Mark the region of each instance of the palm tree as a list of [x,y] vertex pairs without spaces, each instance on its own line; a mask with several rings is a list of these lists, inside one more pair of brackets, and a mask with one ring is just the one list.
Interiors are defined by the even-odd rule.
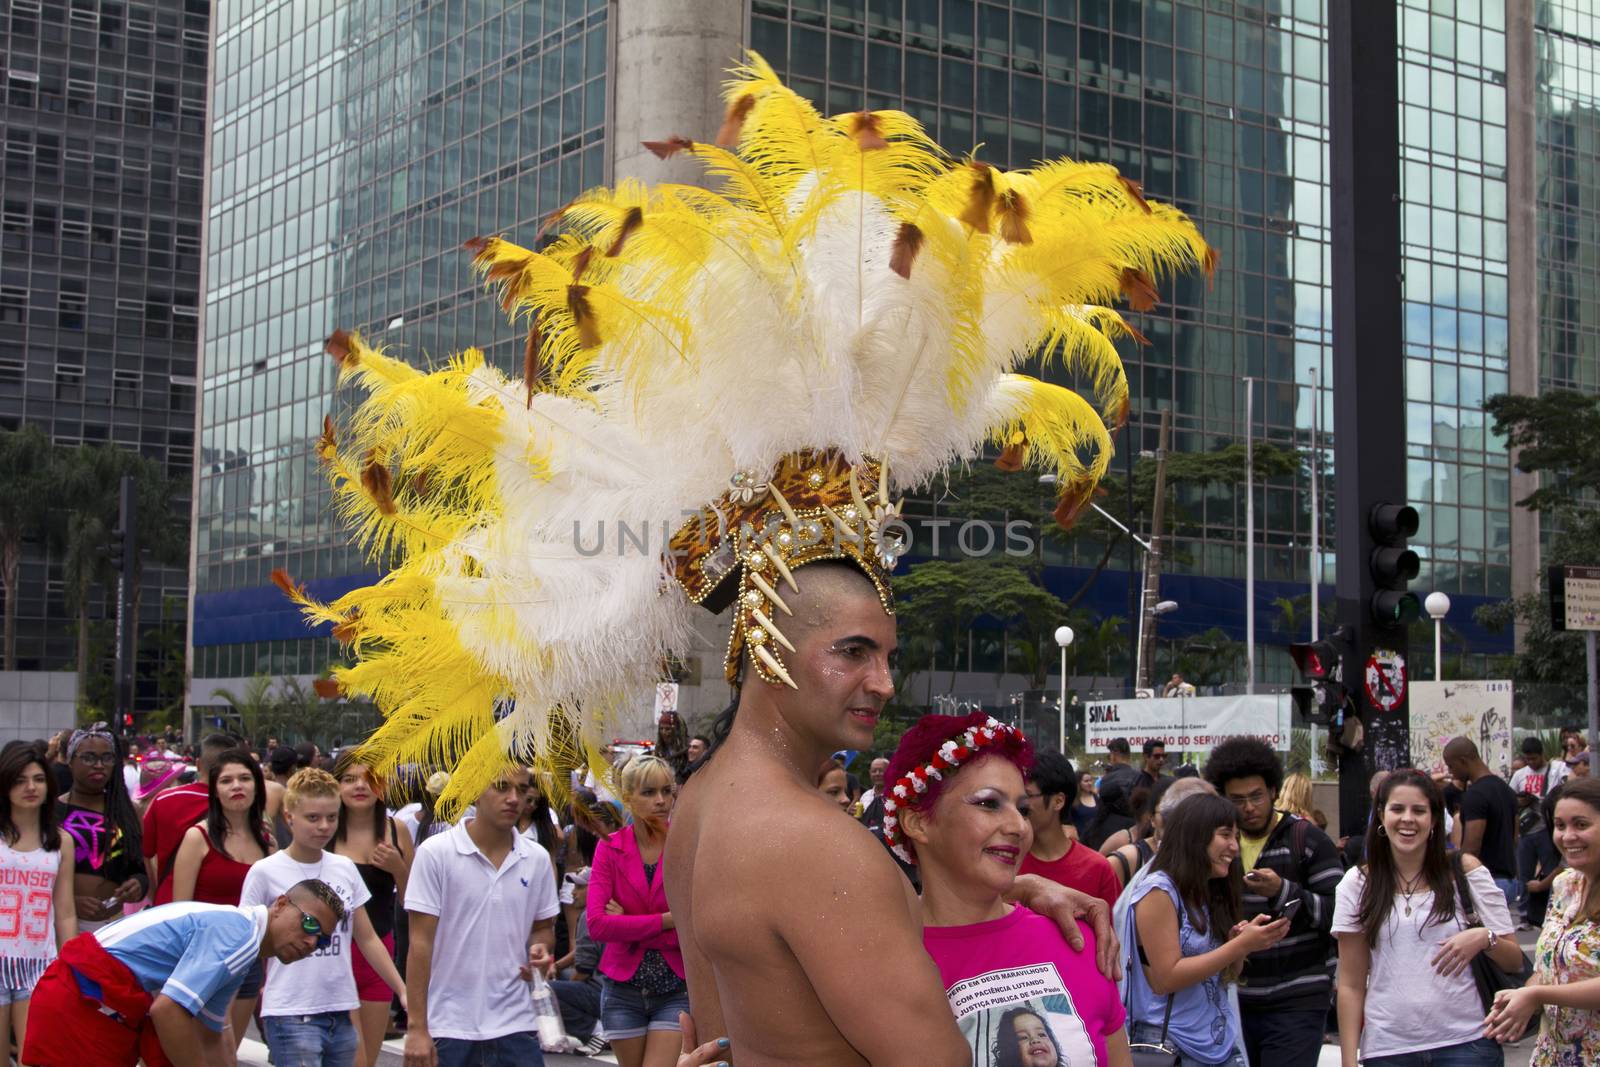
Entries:
[[96,588],[103,590],[113,578],[109,549],[117,519],[118,489],[122,464],[116,450],[104,447],[82,446],[66,455],[59,493],[66,506],[65,518],[55,530],[68,608],[76,615],[78,693],[86,693],[90,661],[90,605]]
[[28,424],[15,432],[0,432],[0,587],[4,594],[3,662],[5,671],[16,670],[16,622],[19,575],[23,541],[44,535],[48,528],[53,487],[58,478],[56,453],[46,435],[36,426]]
[[273,681],[268,675],[259,674],[249,679],[241,695],[224,688],[215,689],[211,694],[212,698],[225,701],[239,718],[242,736],[253,740],[266,735],[276,718],[278,701],[272,694]]

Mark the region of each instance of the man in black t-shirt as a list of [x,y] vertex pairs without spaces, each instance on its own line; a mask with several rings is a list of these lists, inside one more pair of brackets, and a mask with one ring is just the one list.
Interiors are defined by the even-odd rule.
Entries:
[[1446,744],[1443,754],[1446,768],[1465,786],[1461,801],[1461,817],[1463,821],[1462,851],[1475,856],[1488,868],[1495,882],[1505,893],[1510,911],[1516,912],[1517,890],[1517,870],[1515,844],[1517,813],[1516,797],[1507,783],[1492,772],[1482,759],[1476,744],[1467,738],[1457,737]]

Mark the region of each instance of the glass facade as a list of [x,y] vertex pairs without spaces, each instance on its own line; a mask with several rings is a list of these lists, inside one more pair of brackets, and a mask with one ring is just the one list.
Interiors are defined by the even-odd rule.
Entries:
[[[193,461],[209,0],[0,0],[0,137],[4,142],[0,252],[0,429],[36,424],[59,446],[111,444],[155,459],[184,490],[173,506],[185,513]],[[66,603],[59,563],[31,544],[24,553],[18,599],[18,666],[59,671],[75,660],[75,616]],[[187,578],[184,566],[158,567],[147,562],[143,570],[136,708],[153,709],[176,694],[161,691],[157,678],[180,670]],[[91,656],[110,655],[110,589],[90,598]]]
[[[220,4],[215,45],[208,228],[193,677],[203,679],[316,672],[334,651],[329,640],[308,640],[269,581],[276,567],[325,590],[359,583],[373,568],[352,549],[328,509],[330,494],[313,450],[325,414],[339,415],[333,362],[323,353],[323,339],[336,328],[356,329],[421,365],[476,344],[505,366],[520,365],[521,342],[479,286],[462,243],[480,233],[533,232],[542,216],[605,177],[608,23],[605,0],[225,0]],[[196,699],[211,691],[197,680]]]
[[[1326,0],[1272,0],[1253,7],[1182,0],[940,0],[753,0],[752,44],[826,111],[899,106],[920,118],[948,150],[1015,167],[1058,155],[1109,162],[1190,214],[1223,257],[1213,285],[1185,277],[1167,284],[1162,308],[1138,320],[1151,345],[1124,350],[1132,387],[1136,448],[1154,450],[1160,409],[1173,409],[1175,451],[1208,452],[1245,437],[1243,377],[1255,377],[1255,438],[1310,450],[1316,402],[1323,462],[1331,467],[1332,394],[1310,384],[1332,378]],[[1401,13],[1408,380],[1411,499],[1424,504],[1421,590],[1445,589],[1466,606],[1509,593],[1509,467],[1504,448],[1487,433],[1480,403],[1507,381],[1505,32],[1500,4],[1405,0]],[[1245,505],[1241,485],[1183,489],[1176,500],[1184,515],[1163,587],[1182,603],[1204,604],[1203,618],[1163,620],[1169,634],[1220,626],[1242,639]],[[1309,486],[1303,473],[1257,487],[1258,638],[1271,641],[1271,598],[1300,596],[1309,580]],[[1054,563],[1073,571],[1099,562],[1105,542],[1079,535]],[[1323,500],[1323,582],[1333,580],[1331,501]],[[1101,613],[1128,613],[1121,594],[1097,604]]]
[[1600,4],[1593,0],[1539,0],[1535,5],[1537,191],[1539,294],[1539,379],[1541,388],[1573,388],[1589,392],[1600,391]]

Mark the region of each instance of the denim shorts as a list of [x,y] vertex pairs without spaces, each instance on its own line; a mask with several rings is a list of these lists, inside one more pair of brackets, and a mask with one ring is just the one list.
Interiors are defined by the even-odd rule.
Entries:
[[1363,1061],[1366,1067],[1500,1067],[1504,1062],[1504,1051],[1498,1043],[1490,1039],[1482,1038],[1456,1045],[1367,1059]]
[[0,1006],[5,1006],[29,1000],[32,996],[33,986],[29,985],[16,987],[0,986]]
[[[1129,1034],[1130,1043],[1157,1044],[1161,1038],[1162,1027],[1159,1023],[1135,1022]],[[1246,1067],[1246,1059],[1241,1050],[1236,1046],[1232,1053],[1219,1064],[1209,1065],[1202,1061],[1182,1052],[1179,1063],[1182,1067]],[[1168,1047],[1176,1048],[1176,1043],[1168,1039]],[[1272,1065],[1262,1065],[1262,1067],[1272,1067]]]
[[347,1010],[307,1015],[265,1017],[263,1022],[273,1067],[353,1067],[357,1046],[357,1033]]
[[484,1040],[471,1040],[451,1038],[439,1038],[435,1040],[437,1067],[542,1067],[544,1062],[540,1044],[536,1034],[532,1032],[520,1032]]
[[661,997],[646,995],[634,986],[605,977],[601,998],[601,1022],[606,1038],[612,1041],[643,1037],[649,1031],[676,1031],[680,1030],[679,1013],[690,1011],[686,991]]

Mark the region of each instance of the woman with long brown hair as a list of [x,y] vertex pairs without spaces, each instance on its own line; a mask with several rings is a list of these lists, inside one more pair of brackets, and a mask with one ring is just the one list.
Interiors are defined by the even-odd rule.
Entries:
[[1536,1011],[1543,1013],[1530,1067],[1559,1067],[1600,1063],[1600,779],[1570,777],[1553,796],[1552,835],[1569,869],[1557,875],[1535,951],[1533,975],[1523,988],[1499,992],[1487,1019],[1486,1034],[1504,1042],[1520,1035]]
[[1278,943],[1288,930],[1288,919],[1259,915],[1249,922],[1238,922],[1243,884],[1239,853],[1237,808],[1224,797],[1202,793],[1185,798],[1167,817],[1161,845],[1142,877],[1128,888],[1130,919],[1125,921],[1125,947],[1138,957],[1128,971],[1131,1040],[1137,1045],[1163,1041],[1178,1048],[1182,1065],[1216,1064],[1244,1067],[1240,1027],[1230,1006],[1226,988],[1247,955]]
[[[1338,1011],[1343,1067],[1408,1067],[1426,1062],[1441,1067],[1471,1067],[1504,1063],[1499,1045],[1482,1037],[1483,1014],[1470,964],[1482,952],[1508,973],[1520,968],[1521,954],[1504,897],[1487,869],[1471,856],[1461,858],[1471,903],[1458,900],[1455,865],[1447,852],[1443,794],[1428,775],[1409,767],[1390,773],[1379,786],[1366,838],[1365,863],[1348,871],[1338,886],[1332,930],[1339,942]],[[1483,925],[1468,925],[1471,911]]]

